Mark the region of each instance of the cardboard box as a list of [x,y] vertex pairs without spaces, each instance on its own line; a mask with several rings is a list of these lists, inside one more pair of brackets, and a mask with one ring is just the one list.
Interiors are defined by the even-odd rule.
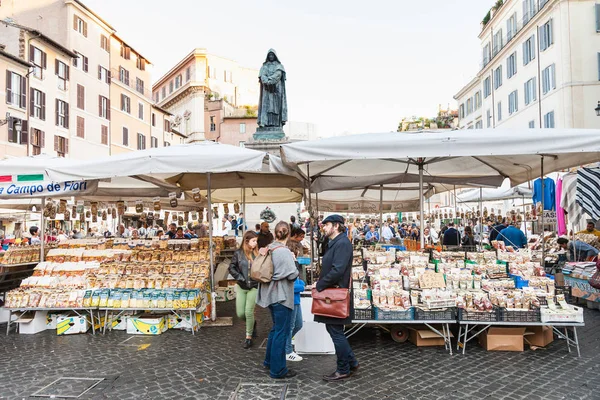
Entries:
[[532,327],[527,327],[524,338],[525,342],[531,346],[544,347],[553,342],[554,340],[552,327],[548,326],[536,326]]
[[233,300],[236,298],[236,293],[234,289],[234,287],[219,287],[215,289],[216,296],[215,298],[216,302],[224,302],[228,301]]
[[48,313],[47,316],[47,322],[46,329],[49,330],[54,330],[58,327],[57,326],[58,317],[65,315],[66,314],[56,313]]
[[154,335],[159,335],[167,330],[167,322],[164,315],[144,314],[136,317],[130,317],[126,319],[127,329],[127,334]]
[[227,280],[222,280],[218,282],[218,287],[225,287],[235,286],[237,283],[237,281],[233,279],[229,279]]
[[491,327],[485,332],[479,335],[479,341],[482,347],[488,351],[515,351],[520,352],[524,351],[524,336],[526,328],[522,327]]
[[441,346],[445,346],[444,338],[427,328],[410,328],[409,341],[414,344],[418,347]]
[[75,314],[68,315],[62,315],[57,318],[57,335],[65,335],[86,333],[90,328],[90,323],[88,319],[84,316],[79,316]]
[[36,311],[26,313],[16,320],[18,324],[18,332],[21,334],[35,334],[46,330],[47,320],[47,311]]

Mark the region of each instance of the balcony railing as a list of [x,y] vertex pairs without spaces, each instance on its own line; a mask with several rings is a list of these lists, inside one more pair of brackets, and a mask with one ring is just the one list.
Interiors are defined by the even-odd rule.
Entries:
[[[137,93],[144,96],[148,100],[152,100],[152,92],[144,87],[140,87],[137,85],[137,81],[135,77],[121,76],[119,69],[111,69],[111,82],[118,82],[122,85],[126,86]],[[149,82],[144,82],[144,85],[148,83]]]
[[[496,43],[491,50],[491,55],[483,57],[482,63],[480,65],[480,69],[485,68],[495,57],[504,48],[517,36],[522,29],[526,27],[529,23],[543,8],[550,0],[537,0],[534,4],[534,9],[525,14],[521,20],[517,22],[517,26],[515,28],[513,32],[507,32],[501,39],[500,43]],[[492,37],[492,41],[495,39]]]

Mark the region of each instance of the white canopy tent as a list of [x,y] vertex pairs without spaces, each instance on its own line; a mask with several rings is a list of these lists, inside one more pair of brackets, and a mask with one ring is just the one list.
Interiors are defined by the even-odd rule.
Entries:
[[[499,186],[498,180],[508,178],[513,186],[526,182],[550,172],[598,161],[600,157],[600,130],[525,129],[521,130],[489,129],[485,130],[465,130],[445,132],[390,133],[368,134],[329,138],[316,141],[298,142],[281,146],[282,159],[288,166],[297,168],[309,181],[323,176],[336,177],[368,177],[373,175],[406,173],[419,175],[421,184],[424,176],[452,178],[460,178],[466,185],[474,178],[490,178],[489,186]],[[420,196],[420,218],[423,219],[423,196]]]
[[508,188],[498,188],[492,189],[486,188],[481,191],[477,190],[471,190],[463,193],[457,196],[459,202],[463,203],[485,201],[493,201],[528,198],[531,199],[534,191],[526,185],[519,185],[519,186]]

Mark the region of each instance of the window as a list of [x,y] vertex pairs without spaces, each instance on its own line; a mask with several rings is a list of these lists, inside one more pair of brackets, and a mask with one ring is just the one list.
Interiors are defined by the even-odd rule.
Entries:
[[556,88],[555,69],[555,64],[552,64],[544,69],[542,72],[542,93],[545,95],[550,91]]
[[20,75],[13,72],[6,70],[6,99],[7,103],[20,108],[25,109],[26,107],[26,78]]
[[107,98],[100,95],[99,98],[99,115],[101,118],[110,119],[110,102]]
[[490,123],[492,122],[491,115],[491,110],[487,110],[486,113],[486,126],[487,128],[491,128],[492,124]]
[[172,145],[170,143],[165,141],[164,143],[164,147],[168,147]]
[[102,125],[101,128],[101,144],[106,145],[108,145],[108,126]]
[[466,115],[470,115],[473,111],[473,105],[472,98],[468,98],[466,104]]
[[554,113],[554,111],[551,111],[544,115],[544,128],[555,128]]
[[152,113],[151,116],[151,124],[154,128],[156,125],[156,117],[155,113]]
[[123,126],[122,141],[123,146],[129,146],[129,139],[128,128],[124,127]]
[[500,102],[498,102],[497,107],[497,120],[500,121],[502,120],[502,103]]
[[58,88],[62,90],[66,90],[67,89],[67,85],[66,83],[69,79],[69,66],[66,64],[56,59],[55,62],[55,73],[58,77]]
[[110,76],[109,71],[105,68],[99,65],[98,68],[98,79],[105,82],[105,83],[110,84]]
[[464,103],[459,106],[459,116],[461,119],[465,117],[465,107]]
[[121,94],[121,111],[128,113],[131,113],[131,102],[129,97],[123,94]]
[[139,70],[144,71],[145,71],[146,60],[140,56],[138,56],[136,60],[136,66]]
[[[12,143],[23,144],[27,144],[28,140],[28,121],[19,119],[18,118],[10,117],[7,124],[8,126],[8,141]],[[20,131],[16,129],[19,125],[21,126]]]
[[484,98],[486,98],[490,96],[491,94],[491,79],[492,78],[488,77],[484,80],[483,88]]
[[88,72],[89,66],[89,58],[79,53],[77,53],[79,57],[73,58],[73,66],[80,69],[85,72]]
[[74,15],[73,25],[73,29],[75,30],[84,36],[87,37],[87,23],[81,19],[81,18],[76,15]]
[[523,3],[523,24],[525,25],[535,14],[537,12],[536,7],[536,1],[534,0],[524,0]]
[[171,124],[169,120],[167,119],[165,119],[164,124],[164,130],[167,132],[171,132]]
[[553,20],[551,19],[539,28],[540,51],[544,51],[550,47],[553,43]]
[[240,123],[240,134],[245,134],[246,132],[246,124],[244,123]]
[[129,47],[122,43],[121,46],[120,53],[121,57],[122,57],[127,60],[130,60],[131,55],[130,54],[131,50]]
[[175,89],[178,89],[182,84],[182,77],[181,75],[177,75],[175,79]]
[[105,35],[101,35],[101,48],[108,52],[109,52],[110,48],[110,44],[109,40]]
[[515,12],[507,21],[507,42],[509,41],[516,35],[517,31],[517,13]]
[[210,131],[212,132],[216,131],[215,117],[214,116],[210,116]]
[[29,60],[34,66],[33,75],[39,79],[43,79],[43,72],[47,67],[47,54],[36,47],[30,44],[29,51]]
[[120,82],[124,83],[125,85],[129,85],[129,71],[125,69],[122,67],[120,67],[119,70],[119,78]]
[[64,101],[56,99],[56,125],[65,128],[69,129],[69,104]]
[[151,137],[151,148],[157,148],[158,146],[158,138],[154,137]]
[[65,138],[57,135],[55,135],[54,138],[54,149],[59,157],[65,157],[68,153],[68,139]]
[[81,85],[77,84],[77,108],[84,110],[85,108],[85,88]]
[[508,79],[509,79],[517,73],[517,54],[515,51],[514,53],[510,55],[507,59],[507,75]]
[[529,121],[528,126],[528,128],[533,129],[535,128],[535,121],[533,120],[531,121]]
[[496,90],[500,87],[502,86],[502,66],[499,66],[494,72],[494,87]]
[[600,80],[600,53],[597,54],[598,62],[598,75],[599,75],[598,79]]
[[162,87],[162,98],[163,100],[166,96],[166,86]]
[[598,4],[595,4],[595,13],[596,27],[596,31],[597,33],[600,32],[600,4],[596,3]]
[[191,79],[191,68],[189,65],[186,70],[186,82],[190,81]]
[[509,115],[511,115],[516,112],[518,111],[518,91],[516,90],[509,94]]
[[170,81],[169,86],[169,94],[172,94],[173,92],[173,81]]
[[475,93],[474,98],[474,110],[478,110],[481,106],[482,102],[481,97],[481,91],[479,91]]
[[239,147],[245,148],[245,141],[240,141],[239,143]]
[[536,78],[534,77],[527,81],[524,86],[525,100],[525,105],[529,105],[531,102],[536,101]]
[[481,120],[477,120],[479,121],[476,121],[475,125],[475,129],[483,129],[483,122]]
[[144,94],[144,81],[139,78],[136,78],[136,91],[142,94]]
[[41,120],[45,120],[46,104],[46,97],[44,93],[36,89],[30,88],[30,116],[34,117]]
[[490,61],[491,59],[490,44],[489,42],[484,46],[483,51],[483,66],[485,67]]
[[141,103],[139,103],[138,106],[138,118],[141,120],[145,119],[144,118],[144,105]]
[[494,34],[493,39],[493,50],[492,55],[495,56],[503,47],[503,42],[502,29],[500,29]]
[[138,133],[137,138],[137,149],[140,150],[144,150],[146,147],[146,138],[144,134],[140,133]]
[[523,44],[523,65],[528,65],[531,61],[535,59],[535,35],[532,35],[531,37],[526,40]]
[[85,136],[85,121],[83,117],[77,116],[77,126],[76,133],[77,137],[82,138],[86,137]]
[[32,151],[33,155],[37,155],[41,154],[42,148],[45,147],[45,133],[42,131],[38,129],[32,128],[31,131],[31,137]]

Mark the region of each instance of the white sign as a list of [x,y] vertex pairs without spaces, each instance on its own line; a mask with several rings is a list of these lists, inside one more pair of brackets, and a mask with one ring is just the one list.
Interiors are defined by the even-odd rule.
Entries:
[[555,211],[544,211],[544,216],[543,214],[544,220],[544,224],[556,224],[557,222],[557,216]]
[[46,181],[34,182],[29,182],[15,183],[0,185],[0,199],[35,198],[46,197],[69,196],[73,196],[93,194],[98,189],[98,180],[92,181],[69,181],[61,183],[55,183]]

